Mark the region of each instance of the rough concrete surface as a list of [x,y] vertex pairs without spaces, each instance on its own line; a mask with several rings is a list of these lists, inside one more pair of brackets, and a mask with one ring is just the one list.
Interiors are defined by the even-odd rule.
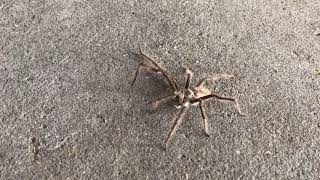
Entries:
[[[320,0],[270,0],[232,0],[228,1],[216,0],[174,1],[164,0],[89,0],[0,0],[0,7],[0,147],[0,179],[203,179],[316,179],[320,177],[320,115],[319,111],[320,93],[320,75],[316,73],[320,67]],[[212,137],[206,137],[203,133],[200,111],[197,107],[191,108],[168,149],[163,151],[163,142],[172,125],[177,109],[170,103],[161,105],[158,109],[149,108],[148,102],[166,94],[166,85],[160,75],[144,72],[139,76],[134,86],[129,86],[140,59],[134,57],[139,47],[148,55],[156,59],[174,75],[179,77],[183,64],[191,67],[195,74],[193,83],[211,73],[222,73],[237,74],[236,78],[221,81],[209,85],[211,89],[222,95],[238,97],[242,109],[250,115],[246,118],[238,114],[231,103],[210,100],[204,104],[209,118],[209,131]]]

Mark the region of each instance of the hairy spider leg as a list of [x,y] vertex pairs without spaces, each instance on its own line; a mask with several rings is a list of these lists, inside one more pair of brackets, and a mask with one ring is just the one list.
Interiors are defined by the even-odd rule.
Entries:
[[208,119],[206,115],[205,110],[203,106],[203,100],[200,99],[199,102],[199,106],[201,113],[203,121],[204,131],[204,132],[206,136],[210,136],[208,132],[208,122],[207,118]]
[[134,76],[133,80],[131,84],[132,87],[134,83],[135,82],[138,75],[141,69],[142,68],[146,68],[155,72],[159,72],[159,70],[144,63],[141,63],[139,64]]
[[199,102],[200,100],[204,101],[209,99],[212,98],[216,98],[220,100],[222,100],[231,101],[235,103],[235,107],[236,109],[239,113],[240,114],[244,116],[247,116],[247,114],[243,113],[240,108],[238,101],[238,99],[231,97],[226,97],[214,94],[209,94],[211,95],[208,95],[201,97],[197,99],[192,100],[189,102],[194,103]]
[[176,133],[176,132],[184,117],[188,108],[188,107],[183,106],[181,110],[179,112],[174,122],[174,124],[167,137],[165,141],[165,149],[167,149],[169,143],[173,137]]
[[163,97],[161,97],[152,102],[155,108],[159,107],[158,106],[158,104],[165,102],[172,99],[176,97],[178,95],[172,94],[168,94],[170,95],[167,95]]

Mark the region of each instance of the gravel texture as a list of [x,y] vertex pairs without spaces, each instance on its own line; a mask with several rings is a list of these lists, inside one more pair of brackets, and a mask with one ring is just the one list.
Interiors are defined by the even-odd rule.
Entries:
[[[194,1],[162,0],[107,0],[0,0],[0,173],[0,179],[202,179],[317,179],[320,175],[320,75],[316,73],[320,68],[320,0],[290,0],[286,1],[270,0],[238,0],[222,1],[198,0]],[[226,73],[238,75],[233,79],[220,81],[210,85],[211,89],[222,95],[238,97],[242,109],[250,115],[246,118],[237,113],[232,104],[213,100],[205,103],[209,122],[210,138],[203,134],[200,111],[194,106],[188,113],[167,151],[162,150],[163,141],[172,125],[177,109],[170,103],[161,106],[155,110],[149,107],[148,102],[167,93],[166,86],[160,76],[145,72],[139,76],[134,87],[129,86],[140,59],[134,56],[140,46],[146,54],[154,58],[176,76],[181,75],[181,66],[188,65],[195,73],[194,82],[212,73]]]

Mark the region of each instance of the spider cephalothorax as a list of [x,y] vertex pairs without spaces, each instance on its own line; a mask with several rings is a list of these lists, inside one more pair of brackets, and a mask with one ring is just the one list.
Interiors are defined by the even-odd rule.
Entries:
[[178,128],[190,105],[195,106],[199,106],[201,113],[203,121],[204,131],[207,136],[209,136],[208,130],[208,126],[207,117],[204,110],[203,106],[203,102],[209,99],[214,98],[221,100],[230,101],[234,102],[237,110],[240,114],[245,115],[245,114],[241,112],[237,99],[232,97],[226,97],[218,95],[209,90],[205,85],[205,81],[215,81],[221,79],[228,79],[234,77],[233,75],[223,74],[216,74],[200,80],[194,87],[191,87],[191,81],[193,74],[190,69],[186,68],[184,74],[185,78],[185,82],[182,86],[177,83],[176,79],[172,76],[165,70],[156,62],[147,56],[140,50],[140,55],[143,61],[139,64],[133,80],[131,85],[133,85],[139,72],[141,68],[145,68],[154,72],[162,74],[172,90],[172,93],[164,97],[158,98],[153,103],[156,108],[159,103],[173,99],[176,101],[176,108],[180,109],[180,110],[174,122],[174,124],[165,141],[166,149],[170,141],[176,132]]

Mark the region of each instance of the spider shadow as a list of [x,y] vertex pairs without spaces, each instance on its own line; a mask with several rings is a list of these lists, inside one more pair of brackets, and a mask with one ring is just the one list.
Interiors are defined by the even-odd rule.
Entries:
[[[172,90],[170,90],[170,86],[168,82],[166,82],[166,80],[161,73],[159,73],[143,68],[138,72],[137,78],[132,86],[130,87],[131,91],[139,97],[139,96],[146,101],[148,101],[144,103],[149,103],[161,97],[163,97],[170,94],[173,94]],[[137,64],[133,65],[131,76],[129,82],[130,83],[132,82],[134,75],[137,69],[137,65],[144,61],[142,60],[143,56],[142,55],[133,51],[129,51],[128,53],[129,55],[129,59],[133,59],[136,63]],[[161,107],[165,107],[162,104]]]

